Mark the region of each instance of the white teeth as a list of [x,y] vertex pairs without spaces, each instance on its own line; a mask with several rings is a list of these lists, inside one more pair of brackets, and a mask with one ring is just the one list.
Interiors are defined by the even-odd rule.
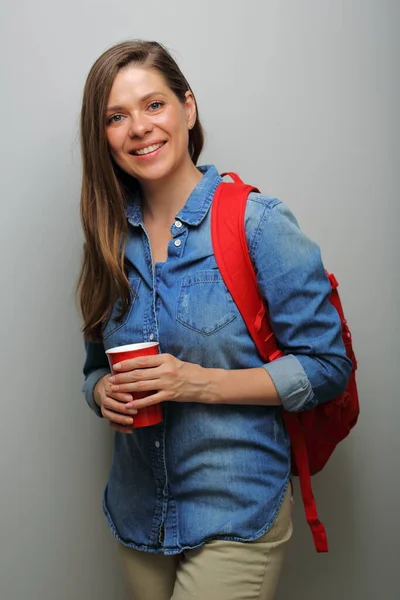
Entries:
[[163,145],[163,141],[162,143],[152,145],[142,149],[134,151],[133,154],[136,155],[144,155],[154,151],[161,147]]

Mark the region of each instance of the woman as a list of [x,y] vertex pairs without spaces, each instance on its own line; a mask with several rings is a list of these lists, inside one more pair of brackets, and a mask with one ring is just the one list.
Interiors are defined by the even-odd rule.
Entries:
[[[118,540],[133,598],[140,600],[224,599],[273,599],[287,541],[291,537],[290,444],[281,419],[281,405],[291,411],[305,410],[344,391],[351,367],[342,343],[339,318],[329,301],[330,289],[317,246],[301,232],[291,212],[276,199],[253,193],[249,195],[246,211],[246,233],[251,256],[274,330],[286,356],[264,365],[218,271],[211,244],[210,208],[220,177],[214,166],[195,167],[203,145],[203,132],[193,92],[174,60],[159,43],[135,41],[119,44],[106,51],[91,68],[85,87],[81,119],[83,168],[82,215],[86,243],[79,287],[87,351],[84,392],[89,406],[116,430],[113,462],[104,496],[104,510],[111,530]],[[160,341],[160,355],[122,362],[118,375],[111,376],[105,352],[109,347],[154,340]],[[137,410],[152,403],[163,403],[164,421],[156,426],[133,429]],[[153,391],[146,399],[132,401],[132,391]]]

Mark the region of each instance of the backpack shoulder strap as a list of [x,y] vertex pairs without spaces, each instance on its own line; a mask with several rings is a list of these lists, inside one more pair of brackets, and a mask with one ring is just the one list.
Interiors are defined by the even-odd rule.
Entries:
[[247,199],[250,192],[260,192],[257,188],[243,183],[236,174],[228,173],[234,179],[234,183],[223,182],[218,186],[213,200],[211,212],[211,232],[213,249],[218,266],[224,281],[236,305],[263,360],[270,361],[282,354],[277,348],[276,339],[270,327],[270,323],[264,303],[260,296],[255,272],[249,255],[244,222]]
[[[264,303],[259,292],[256,275],[249,254],[245,230],[245,214],[247,199],[250,192],[260,192],[257,188],[244,184],[236,174],[224,173],[232,177],[234,183],[223,182],[218,186],[213,200],[211,216],[211,232],[213,249],[218,266],[224,281],[236,305],[263,360],[271,361],[283,355],[276,342]],[[327,552],[328,548],[325,529],[318,516],[311,485],[309,464],[306,446],[297,414],[282,410],[284,421],[291,439],[293,457],[298,468],[302,495],[307,521],[310,527],[317,552]]]

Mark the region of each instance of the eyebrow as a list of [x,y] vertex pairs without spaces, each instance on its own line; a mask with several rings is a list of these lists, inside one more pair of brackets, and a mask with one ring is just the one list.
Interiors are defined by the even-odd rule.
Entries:
[[[160,96],[167,97],[163,92],[154,91],[147,94],[140,98],[140,102],[144,103],[152,97],[156,96]],[[120,105],[117,105],[113,106],[107,107],[107,111],[117,111],[122,110],[125,108],[124,107]]]

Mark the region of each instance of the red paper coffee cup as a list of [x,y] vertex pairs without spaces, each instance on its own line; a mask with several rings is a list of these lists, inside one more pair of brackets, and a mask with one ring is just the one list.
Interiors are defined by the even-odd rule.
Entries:
[[[113,365],[120,362],[142,356],[155,355],[159,353],[159,342],[145,342],[115,347],[106,351],[111,369],[114,374]],[[152,406],[139,409],[137,414],[133,417],[134,421],[131,427],[136,428],[154,425],[162,422],[163,416],[162,405],[159,403]],[[155,392],[136,392],[131,394],[133,399],[141,399]]]

